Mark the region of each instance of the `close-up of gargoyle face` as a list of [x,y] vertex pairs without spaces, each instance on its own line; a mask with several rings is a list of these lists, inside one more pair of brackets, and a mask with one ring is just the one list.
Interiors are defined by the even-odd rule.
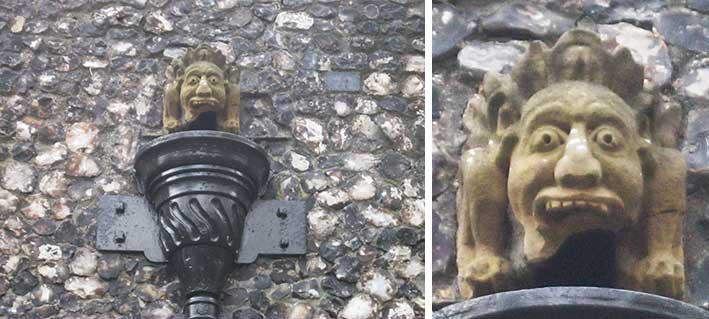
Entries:
[[[515,215],[527,232],[536,230],[540,236],[561,239],[577,233],[597,229],[615,231],[632,224],[638,219],[643,191],[643,166],[638,152],[642,142],[632,109],[619,97],[607,88],[586,82],[564,82],[549,87],[537,93],[524,105],[520,122],[517,132],[519,141],[511,155],[508,184],[510,204]],[[533,246],[524,248],[528,258],[546,248]]]
[[180,101],[182,106],[187,110],[197,113],[222,110],[225,106],[225,95],[226,97],[225,83],[223,71],[217,66],[209,62],[201,61],[191,65],[186,69],[183,82],[180,91]]

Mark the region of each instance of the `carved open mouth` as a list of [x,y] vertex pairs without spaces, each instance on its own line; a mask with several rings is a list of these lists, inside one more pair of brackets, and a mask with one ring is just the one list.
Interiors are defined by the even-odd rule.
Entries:
[[605,216],[610,216],[615,214],[624,210],[624,204],[620,199],[615,196],[598,196],[578,194],[571,196],[538,196],[534,203],[534,215],[544,219],[559,220],[574,214],[585,214],[589,213],[594,215]]
[[212,106],[216,106],[219,102],[214,98],[201,98],[195,97],[191,99],[190,100],[190,105],[194,107]]

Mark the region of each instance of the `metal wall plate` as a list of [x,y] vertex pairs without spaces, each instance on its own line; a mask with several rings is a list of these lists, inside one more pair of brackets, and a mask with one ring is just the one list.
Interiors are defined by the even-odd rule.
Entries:
[[166,261],[159,243],[159,226],[157,220],[157,214],[151,210],[150,206],[146,199],[142,197],[122,195],[107,195],[99,198],[98,205],[97,235],[96,239],[97,249],[108,251],[142,252],[149,261],[158,263]]
[[[241,244],[236,263],[243,264],[253,263],[259,255],[275,255],[279,256],[302,255],[306,253],[307,246],[306,235],[306,203],[301,201],[264,200],[255,202],[246,219]],[[159,227],[157,219],[157,214],[144,197],[119,195],[107,195],[101,197],[98,202],[97,239],[97,249],[105,251],[142,252],[149,261],[157,263],[163,263],[167,261],[159,244]]]

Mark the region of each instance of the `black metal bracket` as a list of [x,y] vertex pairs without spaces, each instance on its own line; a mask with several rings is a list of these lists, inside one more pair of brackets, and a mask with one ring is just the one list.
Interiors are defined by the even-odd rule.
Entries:
[[[242,264],[253,263],[259,255],[275,255],[279,256],[302,255],[306,253],[306,201],[261,200],[255,202],[246,219],[240,247],[235,263]],[[98,200],[97,225],[97,249],[105,251],[142,252],[149,261],[156,263],[163,263],[168,262],[159,244],[159,232],[158,215],[144,197],[121,195],[105,195]]]

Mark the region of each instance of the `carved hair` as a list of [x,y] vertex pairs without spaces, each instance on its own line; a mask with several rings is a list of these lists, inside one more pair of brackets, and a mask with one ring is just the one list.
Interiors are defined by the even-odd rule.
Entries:
[[479,92],[483,100],[478,104],[473,98],[469,103],[465,121],[474,120],[483,125],[493,137],[501,137],[506,129],[519,120],[523,105],[535,93],[555,83],[570,81],[581,81],[594,83],[608,88],[619,96],[636,111],[640,126],[644,128],[653,142],[666,147],[677,147],[677,133],[681,119],[681,111],[678,104],[660,96],[656,89],[650,84],[644,85],[644,68],[634,61],[631,53],[626,47],[618,47],[612,53],[605,50],[598,36],[592,32],[576,29],[564,33],[552,48],[548,48],[543,42],[537,41],[532,42],[524,56],[520,59],[509,75],[503,75],[491,73],[486,74]]
[[181,82],[187,68],[191,65],[198,62],[208,62],[214,64],[224,71],[225,79],[229,79],[231,74],[234,70],[226,65],[226,57],[218,50],[213,48],[207,44],[203,43],[195,48],[188,49],[185,54],[181,57],[173,59],[171,66],[167,70],[167,75],[168,79],[175,79]]

